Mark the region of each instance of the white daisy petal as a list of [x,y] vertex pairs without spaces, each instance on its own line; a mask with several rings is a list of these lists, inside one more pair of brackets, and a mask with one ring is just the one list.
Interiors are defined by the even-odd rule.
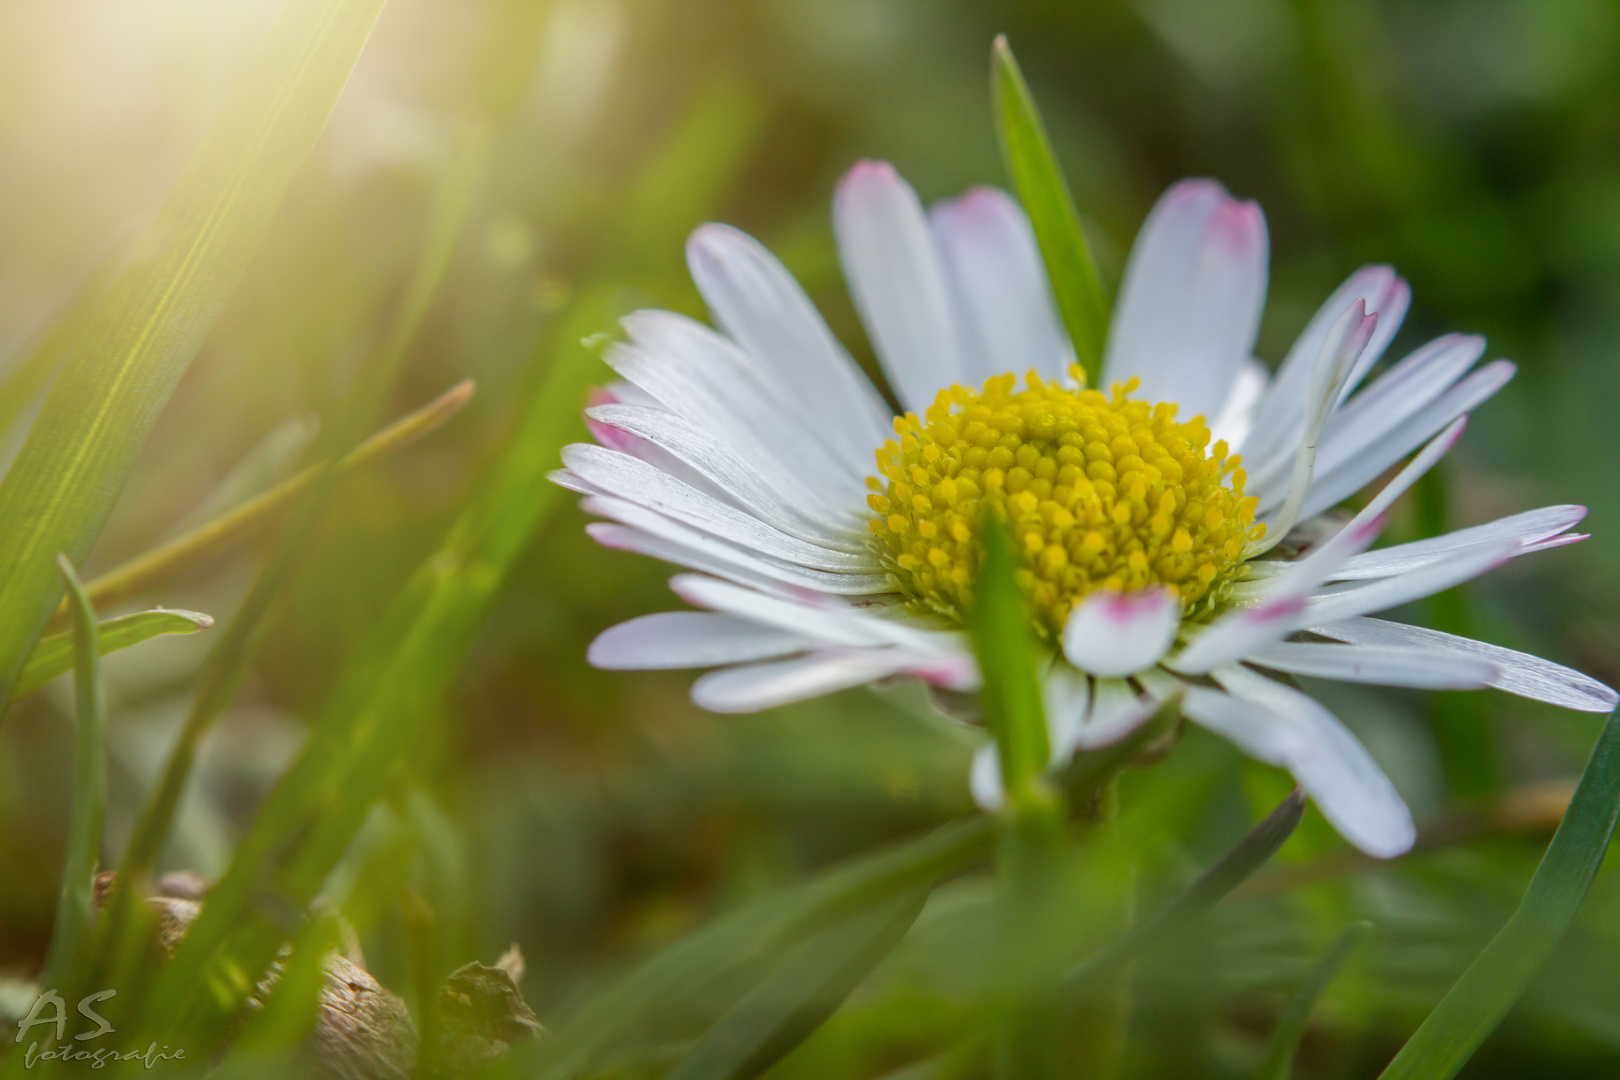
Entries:
[[1148,214],[1129,257],[1105,354],[1102,389],[1135,376],[1142,378],[1141,392],[1148,400],[1177,402],[1184,418],[1213,415],[1226,398],[1241,363],[1251,355],[1266,292],[1268,241],[1263,214],[1255,203],[1233,200],[1217,182],[1207,180],[1187,180],[1174,185]]
[[1182,651],[1165,663],[1167,667],[1184,674],[1203,674],[1215,667],[1241,660],[1253,651],[1295,632],[1306,613],[1308,593],[1330,577],[1339,566],[1372,543],[1383,527],[1383,518],[1352,522],[1304,559],[1286,565],[1286,570],[1267,581],[1256,605],[1226,612],[1194,635]]
[[682,565],[731,578],[739,577],[750,584],[763,579],[783,585],[835,595],[865,596],[892,592],[892,586],[882,573],[832,573],[786,562],[721,540],[630,502],[608,496],[591,496],[584,501],[584,510],[630,527],[640,536],[661,542],[650,548],[642,541],[613,534],[592,535],[606,546],[638,551]]
[[1153,696],[1139,695],[1122,679],[1097,679],[1095,699],[1075,740],[1075,749],[1092,749],[1112,744],[1128,735],[1155,714],[1160,707],[1161,701]]
[[694,704],[717,713],[746,713],[777,707],[870,683],[905,671],[914,659],[898,650],[870,650],[817,654],[785,660],[725,668],[708,673],[695,681],[690,692]]
[[1033,367],[1051,381],[1061,378],[1075,358],[1058,317],[1034,233],[1020,205],[1006,193],[991,187],[975,187],[957,199],[938,202],[929,213],[931,227],[965,325],[969,376],[975,383],[1002,372],[1022,373]]
[[586,659],[596,668],[644,670],[705,667],[769,659],[807,650],[817,642],[789,632],[761,627],[756,623],[726,615],[706,612],[665,612],[636,618],[603,631],[590,645]]
[[1378,619],[1360,617],[1307,627],[1314,634],[1353,644],[1429,647],[1480,658],[1494,665],[1498,672],[1489,685],[1516,695],[1579,711],[1599,713],[1613,712],[1620,697],[1613,689],[1577,671],[1536,656],[1434,630]]
[[1381,437],[1374,436],[1347,438],[1323,445],[1316,479],[1303,505],[1302,516],[1313,516],[1335,505],[1360,489],[1451,422],[1470,411],[1493,395],[1513,377],[1517,367],[1508,361],[1495,361],[1469,375],[1429,405],[1398,430]]
[[906,409],[922,414],[943,387],[969,381],[943,268],[923,209],[912,189],[887,162],[863,161],[853,167],[839,185],[834,202],[834,223],[840,257],[849,290],[897,396]]
[[1410,297],[1406,284],[1387,266],[1367,266],[1356,272],[1321,306],[1285,356],[1256,415],[1254,435],[1243,451],[1252,471],[1277,455],[1286,462],[1304,424],[1306,402],[1316,361],[1329,332],[1344,311],[1358,299],[1365,301],[1367,311],[1378,318],[1379,325],[1360,361],[1346,380],[1346,391],[1352,388],[1382,353],[1402,321]]
[[798,601],[774,597],[710,578],[694,575],[679,575],[669,583],[675,593],[690,604],[743,617],[764,625],[812,636],[830,644],[857,647],[902,646],[917,654],[968,655],[965,637],[958,633],[926,630],[905,625],[887,616],[865,614],[861,609],[829,597],[807,594]]
[[591,408],[587,416],[649,442],[680,459],[740,506],[784,532],[819,545],[854,552],[865,549],[848,510],[839,513],[826,507],[807,486],[778,469],[771,469],[768,461],[748,460],[681,416],[641,406],[609,405]]
[[1334,573],[1331,580],[1354,580],[1385,577],[1414,570],[1464,548],[1516,539],[1522,546],[1515,554],[1522,554],[1575,541],[1577,537],[1565,532],[1586,517],[1587,507],[1575,505],[1558,505],[1525,512],[1477,526],[1457,530],[1440,536],[1381,549],[1356,556]]
[[1302,596],[1285,594],[1223,615],[1197,634],[1181,652],[1167,661],[1166,667],[1183,674],[1202,674],[1214,667],[1239,660],[1267,644],[1278,641],[1296,630],[1305,608],[1305,600]]
[[[1447,390],[1478,360],[1486,345],[1483,338],[1450,334],[1425,345],[1407,356],[1362,392],[1331,414],[1321,435],[1324,443],[1382,438]],[[1285,482],[1292,455],[1278,451],[1262,456],[1243,448],[1249,476],[1248,493],[1258,496],[1264,505],[1279,501],[1285,493],[1277,489]]]
[[696,229],[687,243],[687,258],[692,277],[719,326],[745,351],[760,362],[790,393],[790,397],[840,437],[847,453],[863,466],[873,448],[889,435],[890,412],[862,372],[837,341],[795,279],[762,245],[742,232],[725,225],[709,224]]
[[1247,661],[1292,674],[1343,681],[1438,690],[1474,690],[1488,686],[1497,675],[1496,667],[1487,661],[1434,648],[1342,645],[1292,642],[1276,642],[1246,656]]
[[1511,557],[1518,548],[1517,540],[1504,543],[1488,543],[1456,552],[1409,572],[1368,582],[1329,587],[1332,591],[1317,595],[1308,602],[1305,618],[1312,624],[1325,623],[1387,609],[1438,593],[1481,575]]
[[842,442],[833,436],[844,418],[828,423],[787,399],[785,390],[775,387],[755,362],[724,337],[691,319],[663,312],[642,310],[620,320],[633,345],[615,344],[604,350],[604,359],[622,378],[647,392],[665,407],[710,430],[746,432],[759,453],[775,456],[814,484],[831,501],[858,498],[871,457],[841,453]]
[[1212,441],[1226,441],[1230,447],[1241,450],[1253,427],[1255,410],[1266,393],[1270,377],[1268,369],[1258,361],[1249,357],[1239,368],[1228,396],[1210,425]]
[[770,594],[785,595],[794,589],[814,587],[807,582],[770,577],[731,560],[692,549],[632,527],[610,522],[593,522],[586,525],[586,533],[599,544],[612,550],[647,556],[677,566],[711,575]]
[[1264,520],[1268,527],[1266,538],[1259,542],[1254,553],[1263,552],[1282,540],[1302,514],[1315,474],[1319,440],[1327,419],[1351,370],[1365,348],[1376,326],[1376,316],[1368,315],[1363,301],[1357,300],[1343,313],[1330,330],[1319,354],[1306,400],[1305,425],[1294,458],[1293,470],[1286,496],[1279,509]]
[[640,505],[701,531],[753,551],[805,567],[840,573],[882,573],[881,568],[871,554],[830,549],[789,535],[732,506],[715,499],[633,457],[592,444],[571,444],[563,449],[562,458],[569,471],[599,492]]
[[630,404],[656,409],[662,408],[641,390],[621,380],[616,380],[607,386],[594,388],[589,392],[584,418],[585,426],[592,439],[602,446],[633,456],[686,483],[715,497],[726,498],[724,492],[696,470],[658,446],[632,434],[596,420],[589,415],[593,409],[609,405]]
[[[1383,772],[1337,718],[1310,699],[1242,668],[1223,668],[1220,676],[1244,687],[1248,697],[1197,686],[1185,686],[1181,708],[1187,717],[1230,741],[1252,757],[1288,769],[1339,832],[1361,850],[1383,859],[1405,853],[1416,839],[1410,813]],[[1246,676],[1280,691],[1247,684]]]
[[1359,742],[1328,710],[1309,696],[1242,667],[1218,668],[1212,675],[1230,694],[1256,709],[1249,724],[1284,723],[1290,729],[1281,735],[1286,765],[1341,835],[1364,852],[1379,858],[1395,857],[1410,849],[1416,836],[1411,814],[1387,777]]
[[1042,682],[1042,693],[1051,750],[1052,762],[1057,763],[1068,760],[1079,743],[1081,730],[1087,720],[1090,701],[1090,678],[1058,658],[1051,666]]
[[985,810],[993,812],[999,810],[1005,803],[1005,792],[1002,782],[998,743],[992,739],[981,745],[975,752],[970,771],[970,790],[976,804]]
[[1126,676],[1156,663],[1174,641],[1180,618],[1180,602],[1174,593],[1160,586],[1127,593],[1103,589],[1090,593],[1070,613],[1064,627],[1062,645],[1064,656],[1078,669],[1099,676]]

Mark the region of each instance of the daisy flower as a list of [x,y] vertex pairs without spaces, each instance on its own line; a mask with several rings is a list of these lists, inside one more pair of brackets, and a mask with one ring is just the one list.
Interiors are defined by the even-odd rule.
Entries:
[[[715,712],[748,712],[903,675],[952,691],[974,691],[980,678],[962,621],[983,555],[975,525],[987,511],[1007,521],[1020,548],[1018,577],[1047,653],[1043,683],[1054,764],[1121,737],[1176,694],[1184,715],[1260,760],[1290,770],[1345,839],[1373,856],[1395,856],[1414,842],[1412,818],[1393,786],[1356,738],[1319,702],[1267,672],[1430,689],[1495,688],[1577,710],[1609,712],[1617,694],[1577,671],[1516,651],[1371,616],[1462,583],[1515,556],[1573,542],[1585,507],[1551,506],[1429,539],[1371,551],[1387,508],[1456,443],[1468,412],[1506,384],[1515,367],[1502,359],[1480,366],[1482,338],[1450,333],[1417,349],[1362,387],[1401,323],[1409,287],[1387,266],[1360,269],[1321,306],[1273,375],[1252,354],[1267,287],[1268,239],[1262,211],[1205,179],[1175,184],[1151,212],[1131,251],[1107,340],[1100,389],[1083,386],[1027,218],[1009,195],[983,187],[927,210],[889,164],[862,161],[840,183],[832,210],[843,274],[902,414],[897,417],[835,338],[795,280],[761,244],[727,225],[703,225],[688,240],[688,265],[717,328],[666,311],[635,312],[604,356],[619,377],[586,412],[595,443],[567,446],[556,481],[582,494],[598,542],[689,568],[670,585],[695,610],[647,615],[607,630],[590,646],[590,662],[610,669],[717,668],[694,682],[693,701]],[[1002,799],[994,743],[980,749],[970,781],[982,805]],[[1412,459],[1351,520],[1323,515],[1413,454]]]

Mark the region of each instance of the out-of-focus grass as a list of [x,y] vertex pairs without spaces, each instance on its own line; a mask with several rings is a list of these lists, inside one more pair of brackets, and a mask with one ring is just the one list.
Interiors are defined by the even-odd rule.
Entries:
[[[1549,502],[1590,503],[1592,541],[1507,566],[1431,615],[1468,618],[1475,634],[1620,680],[1620,430],[1606,419],[1620,407],[1620,137],[1620,15],[1596,0],[1285,0],[942,4],[854,0],[391,0],[315,151],[145,447],[84,572],[87,580],[189,529],[243,460],[289,417],[335,423],[365,359],[397,321],[434,189],[468,124],[489,131],[487,164],[466,226],[383,412],[397,417],[469,376],[480,392],[453,422],[392,460],[339,477],[300,560],[274,598],[252,669],[207,738],[160,865],[217,875],[390,603],[486,484],[584,300],[606,313],[653,305],[702,314],[680,260],[684,232],[712,217],[748,228],[785,258],[862,363],[872,363],[838,276],[826,213],[835,178],[858,156],[891,158],[929,200],[1003,176],[988,97],[987,45],[1005,30],[1038,101],[1104,279],[1115,280],[1135,227],[1163,187],[1183,175],[1212,175],[1266,207],[1274,262],[1260,353],[1272,361],[1325,293],[1361,261],[1391,261],[1412,281],[1416,303],[1394,351],[1446,329],[1483,331],[1522,374],[1474,418],[1438,506],[1400,505],[1391,531],[1467,524]],[[685,701],[686,675],[599,673],[583,664],[585,643],[614,621],[672,604],[663,565],[595,547],[563,504],[511,566],[446,693],[423,702],[424,730],[386,777],[386,793],[325,890],[357,928],[376,978],[416,1005],[423,944],[405,895],[433,909],[435,965],[490,959],[517,940],[529,958],[524,991],[543,1019],[569,1016],[586,992],[721,912],[965,811],[968,747],[908,690],[854,693],[747,718],[704,715]],[[1276,1021],[1340,929],[1365,917],[1376,929],[1326,992],[1305,1031],[1294,1076],[1371,1077],[1515,908],[1556,818],[1537,811],[1510,830],[1453,828],[1488,819],[1528,784],[1576,775],[1598,725],[1504,696],[1478,696],[1466,715],[1431,695],[1314,686],[1361,735],[1438,839],[1392,867],[1353,859],[1312,810],[1269,872],[1136,960],[1126,1076],[1255,1076]],[[0,10],[0,343],[24,344],[175,182],[277,4],[62,0]],[[980,1075],[989,1049],[961,1038],[995,973],[994,895],[975,874],[937,890],[897,950],[773,1076],[868,1077],[930,1061],[926,1075]],[[44,959],[68,835],[73,703],[65,678],[14,704],[0,728],[0,970],[31,977]],[[1620,1057],[1620,883],[1600,872],[1583,914],[1464,1076],[1611,1076]],[[1191,731],[1164,764],[1124,775],[1118,828],[1138,867],[1141,910],[1154,911],[1286,795],[1288,780]],[[208,634],[152,640],[104,658],[110,775],[103,863],[117,861],[190,704]],[[257,538],[98,614],[104,618],[159,604],[232,617],[273,541]],[[0,437],[8,464],[32,418],[36,394]],[[1480,752],[1493,755],[1471,784],[1448,782]]]

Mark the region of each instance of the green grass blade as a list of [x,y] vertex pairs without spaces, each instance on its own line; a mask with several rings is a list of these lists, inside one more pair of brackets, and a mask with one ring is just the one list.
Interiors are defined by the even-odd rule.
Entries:
[[424,239],[401,301],[382,344],[368,358],[320,450],[325,461],[308,478],[289,480],[282,501],[297,501],[284,530],[250,590],[202,666],[196,699],[167,762],[157,789],[138,820],[120,869],[122,881],[137,881],[159,857],[190,772],[198,743],[232,698],[255,653],[266,615],[312,540],[321,507],[348,459],[360,456],[363,445],[340,457],[370,424],[373,413],[389,389],[442,281],[471,208],[484,148],[482,138],[463,139],[440,184],[424,230]]
[[82,562],[109,514],[140,446],[256,250],[292,178],[311,149],[381,9],[383,0],[290,0],[267,31],[214,124],[137,248],[134,258],[95,311],[0,489],[0,528],[7,540],[0,552],[0,701],[8,701],[18,674],[62,593],[53,560],[57,551]]
[[5,434],[34,401],[76,348],[83,336],[90,316],[114,279],[127,263],[133,237],[123,237],[112,242],[96,263],[29,335],[14,349],[4,364],[4,373],[0,377],[0,435]]
[[[99,624],[96,635],[98,655],[105,655],[162,635],[187,634],[210,628],[215,620],[203,613],[170,609],[153,609],[107,620]],[[30,655],[14,686],[14,700],[34,691],[75,666],[76,631],[71,631],[42,638]],[[69,601],[76,600],[70,591]],[[90,593],[85,589],[86,603]],[[76,611],[76,602],[69,608]]]
[[81,964],[93,909],[93,883],[99,861],[107,793],[107,776],[105,742],[105,702],[101,679],[96,619],[70,562],[62,555],[57,564],[73,604],[72,644],[75,681],[76,747],[68,846],[53,933],[41,985],[50,988],[60,987]]
[[874,967],[892,951],[920,913],[929,891],[925,888],[852,916],[796,944],[770,973],[709,1030],[665,1076],[666,1080],[752,1080],[769,1069],[824,1023]]
[[1185,925],[1214,906],[1264,865],[1293,833],[1303,816],[1306,795],[1297,787],[1238,844],[1179,893],[1154,917],[1138,924],[1122,938],[1082,960],[1064,979],[1069,988],[1078,989],[1092,979],[1112,969],[1150,942]]
[[[219,515],[85,583],[86,592],[93,603],[105,605],[129,599],[215,555],[264,532],[317,479],[323,467],[316,464],[226,510]],[[336,468],[348,472],[408,448],[445,423],[471,400],[475,388],[472,380],[464,380],[421,408],[385,426],[341,458]],[[53,617],[51,627],[67,617],[65,605]]]
[[1061,315],[1090,388],[1099,388],[1102,356],[1107,331],[1110,302],[1083,234],[1069,188],[1054,154],[1042,120],[1005,36],[999,36],[992,47],[992,91],[994,112],[1005,163],[1034,230]]
[[[352,657],[337,688],[313,726],[315,734],[267,800],[205,908],[149,999],[166,1003],[162,1012],[147,1019],[154,1036],[210,1046],[221,1038],[247,987],[272,959],[282,939],[279,927],[252,908],[255,892],[272,879],[281,902],[301,909],[311,901],[390,779],[394,764],[415,742],[460,663],[510,565],[565,493],[546,479],[563,444],[583,430],[581,413],[588,386],[603,370],[593,353],[576,344],[557,355],[490,481],[465,510],[442,549],[424,562]],[[586,298],[559,331],[563,341],[575,340],[607,323],[613,289]]]
[[1036,655],[1026,603],[1016,584],[1014,542],[1003,522],[987,514],[978,526],[986,554],[967,621],[984,683],[981,694],[986,723],[998,739],[1003,783],[1010,804],[1028,803],[1049,763],[1050,749],[1042,699],[1036,673]]
[[1372,929],[1372,923],[1363,921],[1352,924],[1335,939],[1323,957],[1312,969],[1308,977],[1290,1001],[1278,1023],[1268,1047],[1267,1059],[1256,1080],[1289,1080],[1293,1059],[1306,1030],[1309,1019],[1317,1001],[1350,956]]
[[677,1001],[684,1015],[703,1005],[712,1006],[717,1017],[743,993],[701,995],[697,989],[850,914],[893,900],[899,892],[926,886],[984,863],[993,845],[996,823],[986,815],[976,814],[946,825],[924,836],[831,869],[797,885],[732,911],[651,957],[621,979],[567,1010],[554,1029],[554,1036],[532,1050],[539,1063],[528,1072],[548,1080],[576,1076],[595,1065],[600,1055],[632,1051],[650,1030],[665,1030],[657,1018]]
[[1385,1070],[1379,1080],[1447,1080],[1454,1077],[1509,1010],[1576,915],[1601,864],[1620,813],[1620,724],[1611,714],[1602,731],[1569,806],[1517,910],[1459,978]]

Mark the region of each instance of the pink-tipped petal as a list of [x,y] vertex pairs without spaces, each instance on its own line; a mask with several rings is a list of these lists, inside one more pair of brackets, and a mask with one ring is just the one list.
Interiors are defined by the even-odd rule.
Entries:
[[968,378],[942,262],[923,209],[913,190],[887,162],[861,161],[840,182],[834,200],[834,229],[847,285],[890,382],[906,408],[922,414],[940,389]]
[[1063,653],[1072,665],[1090,674],[1103,677],[1129,675],[1155,664],[1174,641],[1180,619],[1180,600],[1168,589],[1154,587],[1130,593],[1099,590],[1085,597],[1069,615],[1063,634]]
[[1365,302],[1367,311],[1379,317],[1379,330],[1346,380],[1342,394],[1354,388],[1384,350],[1402,322],[1410,299],[1410,290],[1389,266],[1366,266],[1356,272],[1323,303],[1289,351],[1258,410],[1253,434],[1242,450],[1252,473],[1280,455],[1286,461],[1305,424],[1305,407],[1315,361],[1333,325],[1347,307],[1359,299]]
[[1033,367],[1052,381],[1062,378],[1074,357],[1058,316],[1034,233],[1021,207],[1010,195],[991,187],[975,187],[956,199],[939,202],[928,214],[962,323],[969,376],[976,382],[1007,371],[1021,373]]
[[1147,400],[1176,402],[1187,420],[1198,414],[1213,417],[1229,394],[1242,363],[1252,354],[1267,285],[1268,238],[1263,215],[1256,204],[1232,199],[1218,183],[1210,180],[1185,180],[1171,187],[1144,222],[1129,258],[1107,346],[1102,389],[1135,375],[1142,379],[1141,393]]

